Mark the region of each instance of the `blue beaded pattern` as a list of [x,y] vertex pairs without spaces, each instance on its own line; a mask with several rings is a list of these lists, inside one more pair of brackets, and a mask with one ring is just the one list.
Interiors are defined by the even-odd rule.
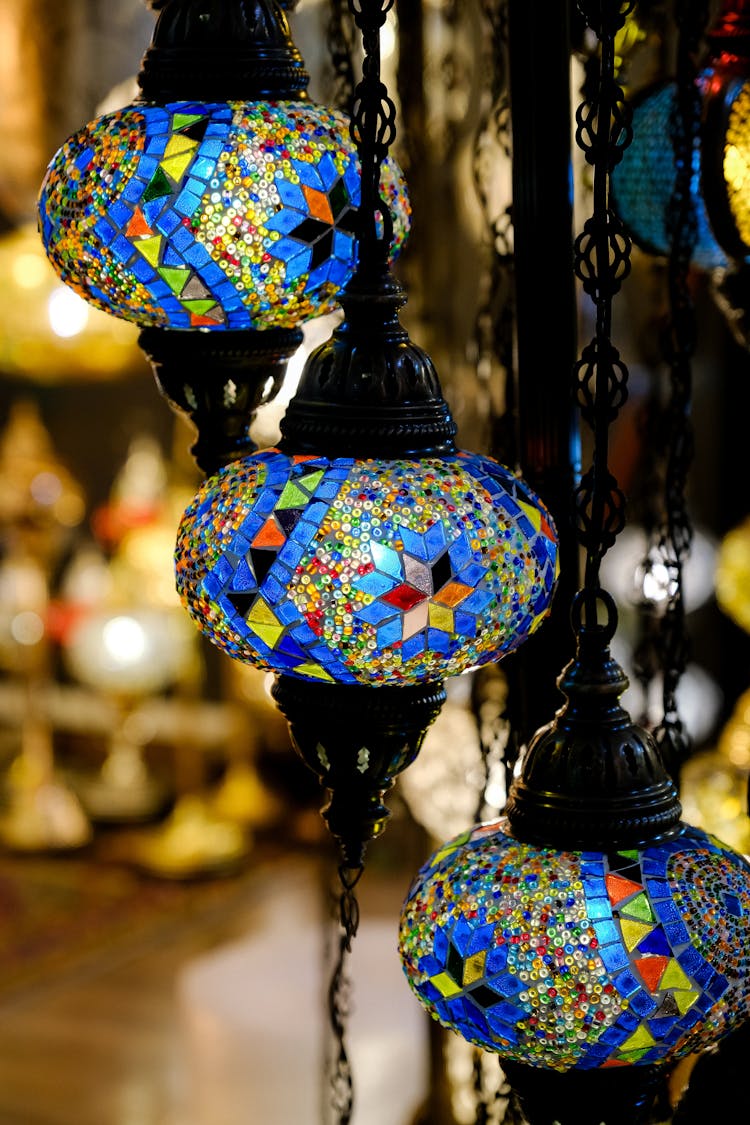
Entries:
[[290,457],[272,449],[231,464],[204,484],[182,520],[176,551],[177,587],[184,604],[202,630],[231,656],[266,668],[304,678],[347,683],[396,684],[443,678],[498,658],[522,642],[547,616],[557,579],[557,543],[549,512],[524,483],[492,459],[464,453],[415,461],[356,461],[352,458]]
[[750,868],[743,858],[705,832],[685,825],[679,837],[650,847],[610,852],[560,852],[519,843],[509,835],[506,819],[464,833],[437,851],[415,879],[402,912],[399,947],[406,976],[420,1001],[437,1020],[477,1045],[515,1060],[559,1070],[668,1063],[715,1042],[750,1014]]
[[[39,226],[47,254],[62,279],[97,307],[145,326],[214,329],[288,327],[334,309],[338,293],[353,272],[356,259],[355,226],[360,197],[359,166],[345,115],[308,103],[177,103],[164,106],[137,105],[103,116],[69,139],[52,159],[39,196]],[[401,172],[390,158],[383,164],[382,191],[394,218],[393,258],[398,255],[408,232],[410,209]]]

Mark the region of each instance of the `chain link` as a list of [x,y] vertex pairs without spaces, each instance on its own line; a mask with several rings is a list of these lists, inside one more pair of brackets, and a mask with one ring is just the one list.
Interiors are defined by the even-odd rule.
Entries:
[[624,526],[625,497],[608,467],[609,428],[627,399],[628,371],[611,339],[612,301],[630,271],[631,241],[618,215],[609,206],[610,176],[632,138],[631,112],[615,76],[614,39],[634,4],[591,0],[579,5],[599,41],[599,65],[597,78],[587,85],[583,100],[576,109],[576,143],[593,169],[593,208],[574,244],[574,273],[596,308],[596,336],[583,349],[574,370],[574,387],[581,415],[592,430],[594,438],[592,464],[583,475],[575,494],[579,540],[586,551],[585,586],[590,589],[598,588],[600,562]]
[[351,985],[347,971],[348,956],[359,927],[360,911],[355,889],[363,872],[363,867],[352,869],[341,866],[338,871],[341,890],[338,900],[338,951],[328,990],[328,1004],[330,1024],[335,1039],[329,1066],[331,1107],[336,1117],[337,1125],[347,1125],[351,1120],[354,1103],[354,1088],[352,1070],[346,1043],[347,1024],[350,1011]]
[[330,9],[326,32],[328,51],[333,74],[332,104],[351,115],[355,84],[353,60],[354,39],[352,22],[347,0],[330,0]]

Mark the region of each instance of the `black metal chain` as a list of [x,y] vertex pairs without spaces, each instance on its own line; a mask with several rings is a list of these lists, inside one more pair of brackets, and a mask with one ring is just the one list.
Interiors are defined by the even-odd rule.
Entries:
[[[358,237],[358,277],[377,286],[388,271],[388,258],[393,230],[390,212],[380,194],[381,166],[395,137],[395,107],[380,76],[380,31],[396,0],[348,0],[349,12],[361,34],[363,50],[362,77],[354,90],[350,132],[357,149],[361,168],[361,198]],[[347,962],[359,924],[359,906],[355,891],[363,872],[363,866],[351,868],[340,864],[338,873],[341,890],[338,905],[339,938],[337,955],[328,990],[328,1012],[335,1045],[329,1068],[331,1104],[338,1125],[349,1125],[354,1102],[354,1083],[346,1042],[350,987],[347,972]]]
[[586,294],[592,299],[596,312],[595,336],[584,348],[574,370],[575,391],[581,415],[593,432],[592,463],[582,477],[575,496],[579,539],[586,552],[584,591],[589,594],[599,590],[599,571],[602,558],[624,526],[625,497],[608,467],[609,431],[627,397],[628,371],[611,339],[612,301],[630,271],[631,242],[617,214],[610,207],[610,175],[632,138],[631,115],[622,90],[615,78],[614,37],[635,3],[615,0],[588,0],[580,5],[589,26],[597,34],[600,50],[598,83],[576,109],[576,143],[593,169],[593,208],[574,244],[574,271]]
[[331,1105],[338,1125],[346,1125],[350,1122],[354,1104],[354,1088],[352,1070],[346,1043],[347,1020],[349,1015],[350,981],[347,972],[347,961],[358,929],[360,913],[355,889],[363,873],[363,867],[352,869],[339,866],[338,873],[341,889],[338,899],[338,951],[328,990],[328,1006],[330,1025],[334,1038],[334,1044],[328,1066],[330,1083]]
[[678,27],[676,97],[670,120],[670,137],[674,154],[675,180],[667,216],[670,251],[668,269],[670,321],[663,340],[663,350],[670,371],[670,397],[665,416],[667,453],[664,487],[664,518],[659,537],[660,554],[669,574],[668,599],[659,634],[663,716],[654,733],[670,771],[677,781],[681,764],[689,754],[689,737],[678,712],[676,692],[690,655],[690,643],[685,623],[684,567],[691,550],[693,531],[687,506],[686,485],[693,454],[693,436],[690,421],[692,386],[692,362],[696,341],[696,319],[689,284],[690,264],[697,239],[697,215],[691,188],[693,153],[700,129],[701,99],[697,84],[702,40],[709,14],[708,0],[680,0],[675,11]]
[[332,104],[350,114],[354,96],[354,66],[353,61],[354,41],[353,28],[347,0],[330,0],[330,8],[326,31],[327,45],[333,76]]
[[[488,190],[487,152],[501,152],[510,163],[512,156],[508,72],[508,0],[480,0],[484,26],[487,30],[485,64],[487,90],[475,133],[472,157],[472,177],[484,220],[484,261],[479,285],[480,301],[475,320],[474,341],[478,385],[486,404],[490,422],[489,453],[507,464],[517,465],[518,446],[514,372],[515,304],[514,298],[512,204],[494,212]],[[505,408],[499,416],[493,409],[493,398],[489,386],[495,362],[499,364],[505,376]]]
[[380,64],[380,31],[396,0],[348,0],[349,9],[362,38],[363,51],[362,78],[355,89],[351,125],[351,137],[357,148],[361,166],[361,195],[358,272],[361,278],[376,279],[386,270],[393,230],[390,212],[380,195],[380,181],[381,167],[395,138],[396,107],[381,79]]

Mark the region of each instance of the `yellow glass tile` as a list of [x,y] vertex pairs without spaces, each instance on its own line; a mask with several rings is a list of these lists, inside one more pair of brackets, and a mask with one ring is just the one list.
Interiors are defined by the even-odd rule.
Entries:
[[644,1049],[647,1050],[655,1044],[655,1040],[645,1025],[641,1025],[633,1032],[631,1036],[622,1043],[619,1049],[622,1053]]
[[199,146],[197,141],[187,136],[179,134],[174,134],[167,143],[164,153],[164,160],[173,157],[180,153],[187,152],[191,153]]
[[453,611],[447,607],[431,602],[429,604],[429,623],[430,627],[440,629],[449,632],[453,632],[454,628],[454,618]]
[[462,982],[465,987],[477,981],[484,975],[486,956],[486,949],[467,958],[464,964],[464,968]]
[[430,979],[430,983],[432,983],[444,997],[448,997],[453,996],[459,993],[461,989],[445,971]]
[[162,160],[160,166],[169,177],[175,182],[179,182],[193,158],[192,150],[167,159]]
[[655,926],[623,918],[620,921],[624,944],[628,952],[632,951],[639,943]]
[[158,263],[162,241],[162,235],[157,235],[137,241],[134,244],[139,251],[148,260],[151,265],[155,267]]
[[685,1014],[698,998],[701,993],[697,990],[683,991],[685,990],[676,990],[673,995],[681,1015]]
[[676,959],[671,959],[660,980],[660,989],[692,989],[692,983],[686,975]]

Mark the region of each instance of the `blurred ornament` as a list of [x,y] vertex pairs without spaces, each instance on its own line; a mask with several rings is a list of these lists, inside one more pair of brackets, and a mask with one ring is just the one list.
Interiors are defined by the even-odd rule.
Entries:
[[715,577],[715,584],[717,604],[726,616],[746,632],[750,632],[750,517],[746,517],[742,522],[725,534],[719,545]]
[[746,689],[735,704],[731,715],[720,734],[717,746],[718,752],[731,764],[732,768],[744,775],[750,776],[750,689]]
[[170,879],[188,879],[234,873],[249,854],[250,844],[247,832],[239,825],[214,812],[207,797],[198,793],[188,793],[180,797],[174,809],[163,825],[140,835],[134,840],[129,854],[130,862],[150,875]]
[[4,806],[0,815],[0,839],[5,847],[16,853],[63,853],[81,848],[89,844],[93,837],[92,827],[77,796],[55,770],[51,732],[45,718],[39,715],[35,698],[29,693],[29,709],[23,721],[21,754],[11,763],[4,780]]
[[140,606],[131,608],[98,610],[88,615],[73,629],[66,642],[64,656],[69,672],[79,681],[110,695],[129,697],[160,693],[193,668],[195,652],[194,633],[181,613],[171,610]]
[[[676,579],[666,549],[651,543],[644,528],[633,525],[625,527],[615,543],[602,562],[602,579],[623,612],[646,605],[656,613],[664,611],[674,591]],[[682,578],[686,612],[693,612],[702,606],[713,596],[715,571],[717,563],[717,543],[709,531],[698,527],[694,532],[689,555],[683,567]]]
[[0,242],[0,367],[8,377],[31,379],[40,384],[79,380],[103,380],[127,375],[143,368],[143,357],[137,346],[137,331],[133,326],[120,322],[92,307],[58,279],[45,254],[35,225],[29,224],[2,236]]
[[68,531],[80,523],[85,513],[85,499],[81,488],[57,456],[50,435],[43,422],[37,405],[31,399],[18,399],[12,403],[3,433],[0,437],[0,529],[29,537],[29,549],[41,552],[40,558],[50,561],[59,549]]
[[[467,704],[455,701],[451,680],[447,686],[447,698],[442,710],[427,733],[420,754],[399,780],[399,791],[414,819],[437,841],[467,830],[474,822],[482,784],[485,778],[476,721]],[[498,804],[504,804],[504,797]]]
[[745,804],[749,768],[738,768],[721,748],[725,735],[724,731],[720,738],[720,748],[695,754],[687,761],[681,774],[681,799],[685,815],[695,824],[724,841],[738,852],[747,856],[750,852],[750,821]]
[[254,762],[247,757],[232,756],[221,780],[210,796],[211,807],[219,819],[242,825],[253,831],[267,829],[279,820],[284,810],[284,803],[270,791],[262,781]]
[[[692,259],[701,270],[725,269],[731,260],[742,262],[750,251],[750,6],[746,0],[724,0],[705,36],[710,50],[695,82],[695,95],[701,105],[700,131],[694,140],[690,193],[696,220],[696,238]],[[641,92],[633,101],[633,140],[612,176],[613,202],[636,242],[647,252],[667,257],[670,248],[669,209],[675,186],[676,173],[674,153],[663,139],[670,136],[671,120],[677,109],[677,84],[671,81]]]

